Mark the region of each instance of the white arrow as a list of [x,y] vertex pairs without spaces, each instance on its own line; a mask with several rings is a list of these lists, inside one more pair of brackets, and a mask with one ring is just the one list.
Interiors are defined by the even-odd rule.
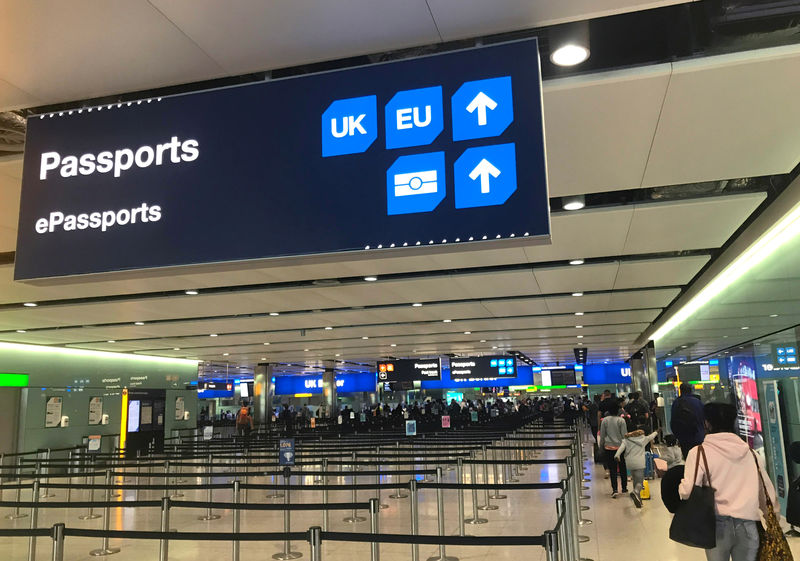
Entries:
[[501,172],[492,164],[487,159],[482,159],[474,169],[470,172],[469,176],[473,181],[480,176],[481,186],[481,193],[490,193],[490,181],[489,177],[490,175],[495,178],[499,176]]
[[487,118],[486,109],[494,110],[497,106],[497,102],[482,92],[479,92],[466,108],[472,114],[477,108],[478,112],[478,125],[483,126],[487,124]]

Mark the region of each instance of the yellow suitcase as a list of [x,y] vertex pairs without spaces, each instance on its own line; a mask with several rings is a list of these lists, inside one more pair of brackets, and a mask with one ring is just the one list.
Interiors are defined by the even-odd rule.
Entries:
[[648,480],[644,480],[643,485],[643,487],[640,495],[642,500],[648,500],[651,498],[650,493],[650,487],[649,482]]

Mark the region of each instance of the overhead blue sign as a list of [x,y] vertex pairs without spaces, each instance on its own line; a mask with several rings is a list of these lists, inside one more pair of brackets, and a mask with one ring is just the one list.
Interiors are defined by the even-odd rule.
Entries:
[[423,380],[421,383],[421,389],[425,390],[434,389],[450,389],[476,387],[497,387],[520,386],[528,386],[533,385],[533,373],[531,367],[526,365],[516,365],[516,376],[500,375],[499,368],[496,375],[490,375],[482,378],[476,377],[470,377],[466,379],[453,379],[451,372],[451,368],[442,367],[440,380]]
[[[538,46],[533,39],[367,66],[201,92],[106,105],[28,117],[15,270],[15,280],[316,254],[516,239],[550,238]],[[208,229],[221,216],[236,216],[237,228]]]
[[[323,375],[289,375],[275,376],[275,395],[316,394],[321,394],[323,389]],[[335,374],[335,380],[338,394],[365,392],[376,392],[376,374],[371,372],[359,372],[361,373]]]

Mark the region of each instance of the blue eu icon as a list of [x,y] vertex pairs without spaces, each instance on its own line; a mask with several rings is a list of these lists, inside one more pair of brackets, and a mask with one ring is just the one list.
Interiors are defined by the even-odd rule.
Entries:
[[512,85],[510,76],[465,82],[451,98],[454,141],[500,136],[513,120],[513,108]]
[[444,198],[446,193],[444,152],[433,152],[399,157],[387,171],[387,215],[393,215],[434,211]]
[[443,115],[442,92],[441,86],[437,86],[398,92],[385,107],[386,131],[386,149],[426,145],[431,143],[443,131]]
[[375,95],[338,100],[331,103],[322,115],[322,156],[326,157],[365,152],[377,138],[377,101]]
[[517,188],[515,147],[513,143],[479,147],[467,149],[455,163],[455,205],[456,209],[497,205],[504,204]]

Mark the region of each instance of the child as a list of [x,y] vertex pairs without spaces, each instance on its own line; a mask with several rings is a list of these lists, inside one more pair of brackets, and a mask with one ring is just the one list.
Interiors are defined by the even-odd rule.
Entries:
[[625,454],[624,459],[631,474],[634,490],[630,492],[630,496],[637,509],[642,507],[641,491],[644,483],[644,475],[646,460],[645,447],[657,437],[658,433],[654,432],[646,436],[643,430],[636,430],[626,434],[621,445],[614,456],[615,460],[619,461],[621,454]]
[[684,462],[680,446],[675,436],[671,434],[665,435],[664,440],[666,444],[666,448],[661,448],[660,458],[667,462],[667,470],[679,465],[684,465]]

